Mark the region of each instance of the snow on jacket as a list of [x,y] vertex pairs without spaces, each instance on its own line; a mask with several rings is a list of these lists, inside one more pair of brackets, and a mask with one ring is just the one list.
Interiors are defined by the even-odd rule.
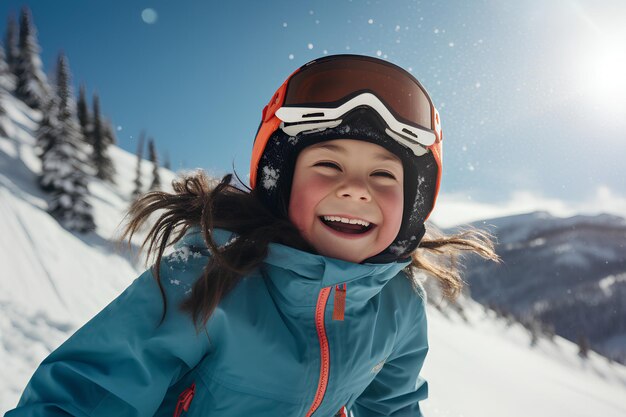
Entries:
[[[308,253],[278,244],[270,244],[269,253],[262,266],[242,280],[220,303],[204,329],[197,333],[189,316],[177,308],[201,273],[210,255],[198,230],[193,228],[163,261],[160,272],[168,303],[165,321],[158,327],[162,312],[161,294],[150,269],[138,277],[125,291],[44,360],[31,378],[16,409],[8,412],[5,417],[44,416],[193,416],[335,416],[345,406],[356,417],[383,416],[421,416],[419,402],[427,397],[427,383],[418,376],[428,349],[423,293],[414,289],[402,270],[409,263],[357,264]],[[344,320],[334,320],[335,295],[346,289]],[[222,245],[234,235],[218,229],[213,237]]]

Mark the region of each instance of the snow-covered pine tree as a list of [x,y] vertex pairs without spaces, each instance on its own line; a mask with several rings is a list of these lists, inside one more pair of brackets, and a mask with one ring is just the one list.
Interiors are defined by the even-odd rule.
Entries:
[[159,173],[158,157],[155,145],[153,138],[150,138],[148,144],[149,158],[153,165],[153,178],[152,183],[149,190],[159,190],[161,187],[161,181]]
[[36,133],[36,150],[42,164],[42,172],[38,179],[39,185],[44,191],[50,192],[54,191],[59,180],[59,166],[55,161],[55,156],[50,157],[49,152],[58,145],[60,133],[59,131],[58,110],[58,98],[54,94],[46,105],[46,107],[42,113],[42,118]]
[[9,84],[8,81],[9,75],[10,77],[9,67],[6,61],[5,56],[4,48],[0,42],[0,88],[8,89]]
[[13,74],[15,74],[18,60],[19,58],[19,51],[17,39],[17,23],[12,13],[8,18],[7,24],[7,28],[5,38],[5,43],[6,61],[9,67],[9,71]]
[[85,85],[81,84],[79,88],[79,97],[77,103],[77,114],[83,136],[85,141],[91,145],[93,145],[93,138],[91,137],[92,129],[91,118],[87,104],[86,97],[85,89]]
[[588,358],[590,349],[590,345],[589,340],[584,334],[580,333],[578,336],[577,340],[577,344],[579,348],[579,350],[578,354],[580,357],[585,359]]
[[3,46],[1,42],[0,45],[0,75],[5,75],[8,71],[8,67],[5,56],[5,51]]
[[104,136],[105,142],[108,145],[113,145],[117,144],[117,141],[114,129],[112,123],[109,119],[105,118],[102,122]]
[[96,171],[96,177],[114,184],[114,178],[115,170],[113,162],[108,154],[109,138],[107,138],[105,128],[101,119],[100,112],[99,96],[94,92],[93,99],[93,122],[91,132],[93,151],[91,158]]
[[8,76],[8,66],[5,60],[4,49],[0,43],[0,135],[5,136],[7,135],[3,127],[4,116],[6,113],[3,106],[4,94],[4,89],[6,77]]
[[171,164],[169,154],[166,150],[164,153],[164,160],[163,167],[169,170],[171,170]]
[[136,156],[137,154],[136,177],[134,182],[135,188],[131,197],[133,201],[139,197],[143,193],[142,189],[143,185],[142,183],[141,166],[142,161],[144,144],[145,136],[145,131],[141,131],[138,142],[138,146]]
[[43,169],[50,175],[51,183],[54,189],[52,198],[48,210],[65,228],[83,233],[95,230],[92,205],[88,202],[89,192],[88,185],[90,173],[87,164],[87,155],[76,113],[76,106],[74,101],[71,87],[69,66],[64,55],[60,53],[57,61],[56,82],[56,93],[58,101],[58,134],[55,145],[46,153]]
[[6,112],[3,105],[5,92],[3,88],[0,85],[0,136],[7,136],[7,133],[4,127],[4,124],[6,120]]
[[20,21],[19,54],[15,70],[16,80],[15,94],[33,109],[44,109],[49,98],[50,92],[46,76],[42,69],[42,63],[39,55],[40,49],[37,41],[35,25],[32,22],[30,11],[25,5],[21,10]]

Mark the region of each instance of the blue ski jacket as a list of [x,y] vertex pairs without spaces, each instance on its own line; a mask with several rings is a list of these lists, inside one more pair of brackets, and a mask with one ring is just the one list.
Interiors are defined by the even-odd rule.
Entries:
[[[382,264],[356,264],[305,252],[280,244],[270,244],[268,257],[258,269],[244,278],[220,303],[208,322],[198,334],[189,315],[179,310],[178,305],[190,292],[194,281],[200,277],[210,255],[199,230],[195,228],[188,233],[162,261],[160,272],[168,304],[164,322],[159,326],[163,310],[161,293],[150,269],[137,278],[126,290],[45,359],[35,372],[22,395],[17,408],[8,412],[5,417],[38,416],[203,416],[264,417],[353,415],[357,417],[384,416],[421,416],[419,401],[427,398],[427,384],[419,374],[428,349],[423,291],[414,287],[403,271],[409,262]],[[224,230],[215,230],[214,239],[222,245],[236,236]]]

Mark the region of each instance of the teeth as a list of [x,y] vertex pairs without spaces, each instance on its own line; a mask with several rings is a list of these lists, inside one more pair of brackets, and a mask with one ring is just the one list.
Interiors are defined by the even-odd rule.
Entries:
[[332,221],[344,223],[349,224],[358,224],[367,227],[371,224],[370,223],[366,221],[358,219],[351,219],[335,216],[323,216],[323,219],[327,221]]

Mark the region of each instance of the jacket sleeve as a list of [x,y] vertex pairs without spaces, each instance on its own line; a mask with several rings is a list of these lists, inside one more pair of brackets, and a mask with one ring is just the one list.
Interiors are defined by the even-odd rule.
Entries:
[[421,417],[419,401],[428,398],[428,383],[419,375],[428,350],[426,315],[423,302],[419,301],[421,307],[416,315],[414,325],[400,341],[375,378],[365,390],[357,399],[350,410],[355,417],[391,416],[398,417],[402,416]]
[[208,339],[204,332],[197,333],[190,317],[178,309],[178,305],[194,282],[184,282],[184,277],[192,278],[191,274],[180,269],[178,273],[171,273],[177,269],[164,257],[161,266],[161,277],[167,300],[167,313],[163,323],[159,326],[163,310],[161,293],[150,269],[144,272],[126,290],[45,359],[35,372],[25,389],[16,409],[8,412],[4,417],[41,416],[152,416],[159,407],[168,388],[201,360],[208,350]]

